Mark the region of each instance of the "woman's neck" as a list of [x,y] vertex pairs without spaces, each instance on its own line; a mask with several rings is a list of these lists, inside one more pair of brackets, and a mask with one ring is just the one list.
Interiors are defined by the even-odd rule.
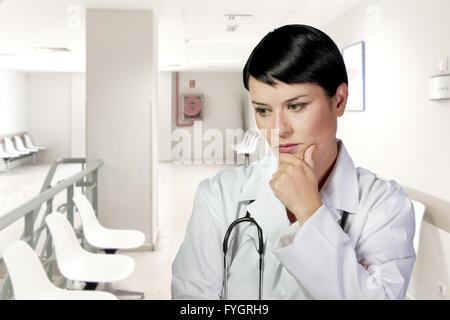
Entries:
[[320,192],[323,186],[326,182],[334,167],[337,160],[338,153],[338,149],[337,140],[333,145],[331,153],[330,151],[330,156],[328,162],[327,160],[327,165],[325,165],[324,173],[320,175],[318,187],[319,191]]

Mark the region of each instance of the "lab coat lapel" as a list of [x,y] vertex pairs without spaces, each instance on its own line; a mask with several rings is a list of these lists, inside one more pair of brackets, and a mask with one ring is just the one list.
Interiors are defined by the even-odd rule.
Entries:
[[323,202],[339,224],[342,217],[343,211],[345,211],[349,213],[346,226],[344,230],[350,238],[354,247],[355,247],[359,232],[359,227],[352,227],[354,223],[356,215],[360,211],[359,198],[359,182],[356,168],[343,143],[341,140],[337,139],[339,148],[339,151],[335,166],[320,192],[320,196]]
[[264,242],[265,243],[269,242],[272,248],[274,246],[278,236],[289,226],[289,222],[284,205],[279,200],[274,194],[267,181],[267,186],[258,196],[254,202],[249,205],[247,209],[255,220],[263,230]]
[[238,200],[241,201],[255,200],[258,196],[264,189],[270,180],[273,174],[277,168],[277,159],[270,148],[268,154],[262,159],[251,164],[251,166],[254,166],[252,173],[243,187]]
[[[239,201],[246,201],[255,200],[246,207],[248,211],[262,229],[265,244],[268,240],[273,248],[277,236],[289,225],[289,221],[287,217],[285,207],[274,194],[270,187],[269,183],[272,178],[272,174],[276,171],[277,165],[277,160],[271,149],[267,156],[258,163],[255,163],[256,167],[253,173],[249,178],[240,195]],[[256,240],[257,240],[256,228],[249,228],[246,232]]]
[[341,140],[337,139],[339,148],[339,151],[335,166],[321,190],[320,195],[322,200],[333,213],[336,213],[336,219],[340,219],[343,210],[351,214],[355,214],[358,212],[359,204],[359,184],[356,170],[353,162]]

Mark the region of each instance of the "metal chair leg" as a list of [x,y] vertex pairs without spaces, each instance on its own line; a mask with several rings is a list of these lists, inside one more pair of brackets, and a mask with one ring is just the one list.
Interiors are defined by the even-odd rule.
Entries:
[[118,289],[113,289],[112,284],[110,283],[105,283],[105,290],[119,297],[120,296],[136,296],[140,297],[137,299],[141,300],[145,299],[145,293],[143,292],[133,291]]
[[[118,289],[114,290],[111,283],[106,283],[105,285],[105,289],[110,292],[117,296],[139,296],[139,300],[140,298],[141,300],[145,298],[145,296],[144,292],[132,291]],[[114,254],[119,250],[115,249],[103,249],[103,251],[107,254]]]
[[85,288],[84,286],[83,290],[96,290],[96,289],[98,285],[98,283],[94,282],[86,282],[85,284]]

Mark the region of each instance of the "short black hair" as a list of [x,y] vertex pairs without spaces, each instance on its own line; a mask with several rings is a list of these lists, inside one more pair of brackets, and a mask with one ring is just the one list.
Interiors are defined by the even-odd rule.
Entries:
[[243,72],[244,87],[249,91],[248,82],[250,76],[269,85],[275,85],[275,79],[288,84],[307,83],[313,83],[322,87],[330,98],[334,96],[339,85],[344,82],[348,84],[348,78],[342,55],[333,40],[323,32],[311,26],[298,24],[284,25],[268,33],[253,50],[244,67]]

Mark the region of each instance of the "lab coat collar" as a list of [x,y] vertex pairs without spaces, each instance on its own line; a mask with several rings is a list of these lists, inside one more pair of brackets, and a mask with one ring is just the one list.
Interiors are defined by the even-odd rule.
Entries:
[[[335,212],[335,208],[339,211],[346,211],[352,214],[356,214],[359,206],[359,186],[356,169],[353,162],[346,149],[342,140],[336,138],[338,145],[338,155],[333,169],[327,180],[320,191],[320,195],[323,202],[331,211]],[[270,197],[274,195],[270,187],[269,183],[278,166],[277,158],[269,147],[269,152],[264,158],[259,161],[255,162],[251,165],[255,167],[240,194],[239,201],[243,201],[256,200],[255,203],[259,200],[266,202]],[[336,218],[340,219],[340,213]]]

